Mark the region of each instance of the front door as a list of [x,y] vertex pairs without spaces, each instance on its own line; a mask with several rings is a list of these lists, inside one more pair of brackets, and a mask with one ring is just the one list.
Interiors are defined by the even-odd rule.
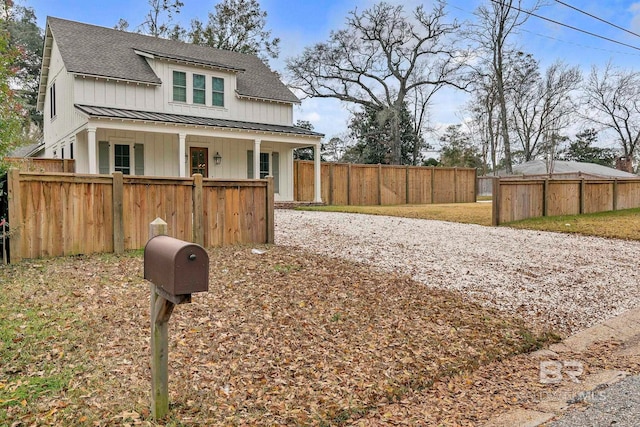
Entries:
[[197,173],[201,174],[203,177],[208,178],[208,148],[190,147],[190,160],[191,159],[190,166],[191,164],[190,176]]

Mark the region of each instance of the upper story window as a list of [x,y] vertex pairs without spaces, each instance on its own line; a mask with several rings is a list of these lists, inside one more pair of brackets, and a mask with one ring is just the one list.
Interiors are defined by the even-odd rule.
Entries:
[[193,103],[196,104],[206,105],[206,79],[204,75],[197,74],[193,74]]
[[224,106],[224,79],[216,77],[212,77],[212,105],[222,107]]
[[187,102],[187,88],[186,73],[178,71],[173,71],[173,101],[183,102]]
[[55,83],[53,83],[50,87],[50,95],[49,93],[50,99],[50,118],[52,119],[56,117],[56,90]]

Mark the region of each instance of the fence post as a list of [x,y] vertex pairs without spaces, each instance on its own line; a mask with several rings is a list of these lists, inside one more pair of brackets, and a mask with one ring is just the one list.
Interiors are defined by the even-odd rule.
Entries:
[[123,176],[122,172],[113,172],[112,177],[112,193],[113,215],[113,247],[114,253],[119,254],[124,253],[124,233],[123,210]]
[[454,203],[457,203],[458,201],[458,168],[456,167],[454,167]]
[[23,222],[21,205],[20,190],[20,173],[19,169],[13,168],[8,171],[8,189],[9,223],[10,229],[9,233],[10,237],[10,258],[12,263],[20,262],[22,258],[21,239],[21,234],[24,226]]
[[350,206],[351,204],[351,163],[348,164],[347,173],[347,205]]
[[580,178],[580,184],[579,199],[580,197],[579,206],[579,213],[584,215],[585,211],[585,180],[584,178]]
[[266,238],[267,242],[265,243],[273,244],[275,240],[275,236],[274,205],[274,180],[272,176],[267,177],[266,196],[266,218],[267,216],[266,225]]
[[407,164],[406,168],[405,185],[405,204],[410,204],[410,176],[409,167]]
[[434,196],[435,194],[435,189],[434,191],[435,185],[435,175],[436,175],[434,166],[431,166],[431,204],[435,204]]
[[618,208],[618,180],[616,179],[614,179],[613,184],[613,207],[612,205],[613,211],[616,211]]
[[329,166],[329,198],[328,202],[329,206],[334,204],[334,163],[330,163]]
[[[150,303],[151,323],[151,381],[152,385],[151,402],[151,410],[153,418],[158,419],[164,418],[168,412],[169,403],[168,390],[168,321],[167,310],[170,314],[173,308],[173,304],[161,296],[156,291],[156,285],[151,283],[150,287],[151,291]],[[159,218],[157,218],[149,224],[149,240],[159,235],[167,235],[167,223]]]
[[548,215],[548,208],[549,204],[548,200],[549,194],[549,182],[548,178],[545,178],[543,184],[543,213],[542,211],[543,217],[549,216]]
[[501,177],[497,176],[492,179],[492,225],[497,227],[500,223],[500,178]]
[[193,210],[192,238],[193,242],[201,246],[204,246],[204,218],[203,195],[203,176],[200,174],[193,174],[193,190],[192,194]]
[[382,166],[379,162],[378,167],[378,171],[377,175],[378,179],[378,190],[377,195],[378,201],[378,205],[382,205]]

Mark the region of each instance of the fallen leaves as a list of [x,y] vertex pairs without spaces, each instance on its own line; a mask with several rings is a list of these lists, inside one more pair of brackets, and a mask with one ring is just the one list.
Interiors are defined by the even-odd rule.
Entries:
[[[539,337],[520,322],[467,301],[455,292],[430,289],[406,277],[377,272],[366,265],[325,258],[284,247],[265,247],[259,257],[248,246],[210,250],[210,292],[193,295],[193,303],[177,306],[170,320],[170,418],[165,422],[198,425],[347,425],[361,422],[403,425],[403,420],[435,419],[444,424],[464,424],[465,413],[455,412],[456,399],[466,398],[479,381],[468,374],[521,351]],[[150,425],[148,408],[150,387],[149,310],[149,284],[142,279],[142,261],[140,255],[128,254],[124,256],[93,256],[38,261],[38,266],[26,262],[0,274],[8,293],[0,302],[2,312],[28,306],[49,316],[45,336],[28,342],[36,347],[36,355],[14,372],[4,365],[0,369],[0,400],[11,383],[33,375],[36,370],[60,371],[65,366],[74,365],[74,375],[58,388],[50,388],[23,405],[9,406],[0,402],[0,421],[17,417],[28,423],[76,425]],[[12,355],[23,343],[8,341]],[[425,396],[439,396],[431,402]]]

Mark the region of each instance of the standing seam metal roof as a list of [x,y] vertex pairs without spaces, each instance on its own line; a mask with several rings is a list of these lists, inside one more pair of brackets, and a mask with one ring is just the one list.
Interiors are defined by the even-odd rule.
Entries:
[[47,24],[58,45],[67,71],[72,73],[153,84],[162,84],[161,80],[154,72],[143,56],[134,51],[154,52],[166,58],[182,58],[186,61],[232,70],[245,70],[237,74],[237,94],[245,96],[289,103],[299,103],[298,99],[280,80],[276,73],[270,70],[257,56],[218,49],[111,29],[48,16]]
[[220,128],[237,129],[261,132],[276,133],[314,137],[319,138],[325,135],[298,127],[246,122],[205,117],[200,117],[166,113],[162,113],[94,106],[75,104],[75,108],[81,112],[91,117],[100,118],[120,119],[138,121],[144,121],[213,127]]

